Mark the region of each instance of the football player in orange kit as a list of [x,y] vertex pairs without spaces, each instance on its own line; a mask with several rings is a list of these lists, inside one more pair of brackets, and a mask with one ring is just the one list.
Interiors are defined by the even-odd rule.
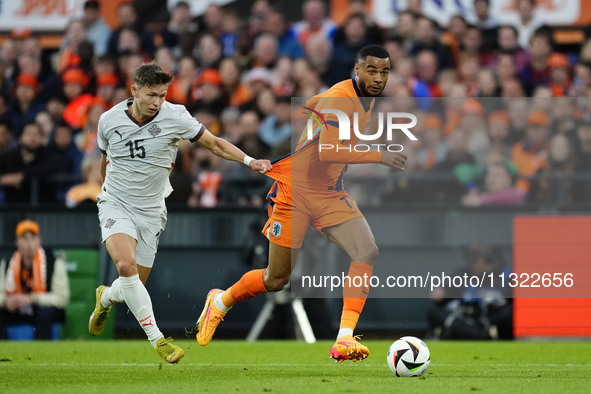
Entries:
[[[274,162],[273,168],[265,174],[276,180],[267,197],[270,204],[268,221],[263,230],[270,242],[269,263],[267,269],[251,270],[227,290],[212,289],[207,296],[205,306],[197,324],[197,342],[203,346],[207,345],[227,311],[235,304],[269,291],[280,291],[288,283],[292,270],[292,260],[296,261],[305,235],[310,225],[325,235],[329,241],[341,247],[352,259],[348,277],[371,275],[374,262],[378,255],[378,248],[368,223],[359,210],[356,203],[344,189],[342,181],[347,164],[378,163],[403,171],[407,156],[402,153],[386,151],[357,152],[350,148],[360,140],[353,135],[346,146],[340,139],[337,115],[324,113],[324,121],[315,131],[312,139],[308,139],[307,131],[303,133],[295,152]],[[345,113],[353,126],[354,113],[358,114],[357,124],[365,125],[369,119],[375,102],[374,98],[380,94],[387,83],[390,67],[389,53],[382,47],[374,44],[361,49],[355,68],[355,78],[338,83],[323,94],[308,100],[306,107],[319,114],[322,109],[337,109]],[[329,355],[337,361],[361,360],[369,356],[369,350],[352,335],[369,291],[368,287],[355,287],[346,282],[343,293],[344,303],[339,333]]]

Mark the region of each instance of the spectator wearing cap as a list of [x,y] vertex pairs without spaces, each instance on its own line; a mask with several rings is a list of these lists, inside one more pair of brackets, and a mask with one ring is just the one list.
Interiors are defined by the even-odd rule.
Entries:
[[424,116],[422,126],[423,146],[417,150],[416,155],[417,165],[424,169],[431,169],[437,164],[443,162],[447,156],[448,152],[448,148],[447,144],[443,138],[443,123],[441,117],[434,113],[430,113]]
[[460,123],[460,127],[466,134],[468,146],[468,150],[478,163],[484,163],[486,158],[486,153],[490,145],[487,133],[485,119],[485,113],[482,105],[477,99],[467,99],[462,105],[462,119]]
[[83,128],[86,115],[87,112],[94,99],[92,94],[84,92],[88,83],[88,79],[80,69],[69,69],[62,75],[62,79],[64,94],[69,101],[63,113],[63,119],[72,127],[79,130]]
[[35,117],[39,112],[44,110],[44,104],[38,99],[39,87],[37,78],[33,75],[21,73],[17,78],[14,88],[14,95],[15,99],[8,109],[8,114],[14,135],[17,139],[19,137],[25,124],[34,121]]
[[304,56],[303,48],[298,42],[293,31],[288,29],[285,19],[281,13],[273,11],[267,15],[264,21],[263,30],[264,31],[273,35],[278,39],[278,56],[288,56],[293,59],[299,58]]
[[301,21],[295,23],[292,27],[291,31],[301,46],[305,48],[310,37],[315,35],[319,35],[331,41],[333,41],[338,25],[327,17],[327,12],[325,3],[320,0],[307,0],[303,3],[302,7],[304,19]]
[[[44,136],[39,126],[34,122],[26,124],[20,137],[18,147],[0,156],[0,186],[4,189],[5,202],[11,204],[30,204],[32,199],[38,202],[55,202],[55,186],[47,179],[49,175],[55,172],[56,163],[47,149],[44,145]],[[33,194],[32,186],[34,182],[37,186],[36,191],[37,195]]]
[[58,69],[58,73],[62,73],[66,69],[72,67],[78,67],[80,64],[79,45],[87,39],[87,33],[84,24],[81,20],[72,20],[67,27],[60,49],[60,57]]
[[491,112],[488,116],[488,135],[491,145],[501,147],[502,150],[505,157],[509,157],[511,149],[509,142],[510,128],[510,119],[508,113],[503,110],[498,110]]
[[88,79],[82,70],[77,68],[72,68],[65,71],[62,75],[61,80],[62,80],[63,92],[65,96],[68,100],[70,102],[78,97],[82,94],[88,83]]
[[52,339],[52,324],[64,322],[64,310],[69,301],[69,282],[64,260],[60,257],[56,258],[51,250],[41,244],[39,224],[30,220],[23,220],[16,226],[16,250],[8,261],[4,258],[0,263],[0,339],[8,339],[6,328],[15,325],[29,324],[34,326],[35,339]]
[[554,53],[548,58],[549,78],[549,84],[553,97],[561,97],[566,95],[570,86],[570,65],[566,55],[559,53]]
[[546,164],[548,153],[548,140],[549,130],[548,132],[549,121],[548,117],[543,111],[533,111],[528,115],[527,120],[528,125],[526,130],[525,139],[515,144],[512,149],[511,156],[511,160],[517,167],[520,178],[516,183],[516,187],[526,193],[530,190],[530,178],[536,174],[538,170]]
[[141,50],[145,52],[148,56],[153,57],[156,49],[154,43],[153,38],[151,33],[147,31],[138,16],[134,4],[131,2],[123,2],[118,5],[117,10],[117,18],[118,24],[117,29],[111,32],[108,44],[108,51],[110,54],[115,56],[119,54],[120,33],[125,29],[132,29],[136,33],[138,38],[139,38]]
[[249,91],[252,95],[252,99],[240,106],[241,111],[255,109],[256,104],[254,99],[259,93],[261,91],[266,88],[271,87],[273,82],[271,73],[268,69],[261,67],[256,67],[247,72],[244,78],[244,83]]
[[223,97],[222,90],[222,82],[219,71],[216,69],[210,68],[203,71],[196,81],[196,85],[192,93],[192,100],[195,100],[191,107],[194,108],[207,107],[218,118],[221,112],[227,105],[227,100]]
[[116,74],[112,73],[106,73],[98,75],[96,79],[96,97],[104,102],[109,110],[114,104],[113,100],[115,89],[119,84],[119,79]]
[[99,56],[106,54],[108,49],[108,41],[112,31],[100,15],[100,6],[98,1],[94,0],[87,0],[84,5],[84,12],[82,18],[82,22],[85,26],[87,38],[93,45],[95,53]]

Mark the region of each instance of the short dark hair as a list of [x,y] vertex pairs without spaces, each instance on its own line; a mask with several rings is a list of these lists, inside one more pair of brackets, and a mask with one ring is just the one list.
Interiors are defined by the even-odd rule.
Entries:
[[385,59],[390,57],[390,55],[386,49],[379,45],[370,45],[361,49],[359,53],[357,58],[359,63],[364,62],[368,56],[377,57],[375,58]]
[[160,67],[155,61],[144,63],[137,68],[134,73],[133,77],[133,81],[134,85],[138,88],[145,86],[149,87],[154,86],[169,84],[172,80],[172,76],[167,72]]
[[91,9],[96,10],[98,11],[100,6],[98,1],[94,0],[89,0],[85,2],[84,7],[85,11],[87,9]]
[[513,32],[516,37],[519,35],[517,28],[515,26],[508,24],[503,24],[498,27],[498,30],[503,29],[509,29]]

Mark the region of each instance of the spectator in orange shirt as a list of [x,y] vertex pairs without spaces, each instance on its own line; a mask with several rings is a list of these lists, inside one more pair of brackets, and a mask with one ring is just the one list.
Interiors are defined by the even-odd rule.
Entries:
[[58,69],[58,73],[61,73],[69,67],[75,67],[80,65],[80,56],[78,52],[78,48],[81,43],[87,39],[86,30],[82,21],[78,20],[73,20],[68,25],[60,50],[61,51]]
[[564,54],[558,53],[553,53],[548,59],[548,64],[550,81],[549,85],[552,91],[553,97],[561,97],[566,95],[570,86],[570,78],[569,73],[570,67],[568,59]]
[[113,102],[115,89],[119,83],[119,79],[116,75],[112,73],[102,74],[97,77],[96,84],[97,85],[96,92],[96,97],[102,100],[109,109],[115,104],[114,100]]
[[533,176],[545,165],[548,154],[548,133],[549,120],[546,114],[541,111],[534,111],[529,114],[527,119],[528,123],[525,140],[515,143],[512,149],[511,156],[511,160],[517,167],[520,178],[516,183],[516,188],[526,193],[530,190],[530,182],[529,178]]
[[170,83],[166,99],[171,102],[184,105],[188,104],[192,85],[196,78],[197,74],[197,66],[194,58],[190,56],[185,56],[180,60],[179,65],[178,76]]
[[222,81],[222,88],[226,97],[228,97],[230,107],[238,107],[246,103],[251,100],[253,96],[249,89],[242,83],[240,83],[241,69],[236,59],[234,58],[226,58],[221,62],[219,71]]
[[65,197],[65,205],[69,208],[73,208],[82,204],[87,205],[84,203],[96,204],[96,197],[101,191],[102,184],[100,170],[100,156],[90,155],[85,157],[81,164],[83,183],[77,185],[70,188]]

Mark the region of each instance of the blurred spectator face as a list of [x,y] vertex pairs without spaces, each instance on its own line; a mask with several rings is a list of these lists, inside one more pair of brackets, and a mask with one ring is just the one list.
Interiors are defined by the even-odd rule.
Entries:
[[64,93],[68,100],[72,100],[77,97],[81,95],[83,91],[83,87],[80,83],[70,82],[65,84],[64,83],[63,89]]
[[16,245],[18,249],[22,254],[23,258],[27,260],[32,260],[35,256],[38,250],[41,245],[40,236],[30,231],[29,230],[16,239]]
[[276,103],[275,108],[275,114],[277,118],[277,121],[279,124],[290,123],[291,117],[291,103],[288,101],[280,101]]
[[398,60],[395,65],[395,73],[399,76],[404,80],[414,77],[414,61],[409,57],[403,57]]
[[181,3],[176,4],[172,11],[171,18],[170,22],[177,26],[184,26],[188,25],[191,21],[192,17],[190,8],[187,3]]
[[15,62],[18,56],[17,51],[16,45],[13,39],[7,38],[2,43],[0,48],[1,54],[2,59],[7,63],[11,64]]
[[258,66],[267,67],[271,65],[276,62],[277,56],[278,44],[277,40],[274,36],[267,34],[259,36],[255,42],[255,46],[254,51],[256,60],[259,62]]
[[502,92],[502,97],[524,97],[525,95],[521,82],[516,78],[512,78],[502,82],[501,88]]
[[450,153],[457,154],[463,154],[467,152],[467,144],[468,138],[466,138],[465,134],[461,129],[456,129],[449,135],[448,140],[448,145]]
[[178,75],[180,79],[192,79],[196,78],[197,70],[195,62],[192,57],[183,57],[179,63]]
[[108,103],[112,103],[113,98],[115,90],[115,86],[108,84],[104,84],[102,85],[98,85],[96,90],[97,96],[103,99]]
[[478,89],[481,95],[490,97],[495,95],[497,91],[497,83],[493,72],[488,69],[484,69],[479,72],[477,77]]
[[57,120],[61,119],[65,110],[65,103],[64,103],[60,100],[54,97],[54,98],[50,99],[50,100],[47,105],[47,110],[50,115],[54,121]]
[[435,32],[432,21],[426,18],[419,18],[417,22],[416,29],[415,38],[420,42],[424,44],[429,44],[433,41]]
[[230,34],[235,33],[238,29],[240,25],[240,20],[235,13],[228,13],[223,16],[222,23],[222,30],[226,33]]
[[64,126],[58,126],[55,130],[54,135],[54,139],[55,143],[59,150],[65,151],[69,149],[72,143],[72,131],[70,127]]
[[241,115],[240,119],[240,123],[242,130],[243,136],[250,136],[257,135],[259,130],[260,122],[257,114],[253,111],[246,111]]
[[574,116],[575,108],[574,101],[569,97],[559,97],[552,99],[545,99],[551,102],[552,113],[555,119],[560,122],[573,120]]
[[201,95],[200,96],[203,100],[205,102],[211,102],[217,99],[221,96],[221,89],[218,85],[211,83],[203,83],[200,87],[201,91]]
[[21,147],[30,152],[34,152],[41,148],[43,144],[44,139],[39,126],[33,123],[30,123],[25,126],[21,135],[20,139],[20,143]]
[[94,69],[96,75],[107,74],[115,74],[115,68],[116,68],[114,60],[106,58],[99,58],[96,63]]
[[89,110],[87,117],[87,122],[86,126],[88,130],[96,131],[98,128],[98,124],[100,116],[105,112],[105,108],[101,105],[93,105]]
[[27,84],[20,84],[16,87],[15,94],[18,101],[21,105],[27,105],[31,103],[34,99],[36,95],[35,88]]
[[264,24],[264,31],[274,35],[274,36],[279,37],[285,32],[285,22],[283,16],[279,13],[275,12],[271,12],[266,18]]
[[416,22],[416,18],[410,13],[405,12],[400,15],[398,19],[397,29],[399,34],[405,39],[411,39],[414,37],[415,33]]
[[41,64],[39,59],[31,55],[27,54],[24,54],[18,57],[18,64],[21,72],[27,74],[38,76],[41,69]]
[[535,125],[528,125],[527,130],[527,134],[528,138],[535,146],[540,147],[544,145],[547,140],[548,130],[547,126]]
[[478,73],[480,70],[480,65],[477,57],[467,57],[460,62],[459,68],[461,79],[468,82],[476,81]]
[[232,86],[238,84],[240,79],[240,69],[235,59],[229,58],[225,58],[221,63],[219,72],[224,85]]
[[82,19],[85,25],[91,25],[98,20],[98,19],[100,15],[99,10],[93,7],[85,7]]
[[439,74],[437,83],[444,97],[449,97],[452,89],[454,85],[458,83],[458,78],[456,72],[450,69],[441,71]]
[[204,14],[204,22],[207,27],[207,30],[212,33],[219,29],[221,26],[223,15],[221,8],[217,5],[211,4],[207,9]]
[[47,138],[51,132],[54,124],[52,119],[48,112],[44,111],[38,113],[35,117],[35,122],[40,128],[45,140],[47,140]]
[[552,97],[552,92],[549,87],[541,86],[536,88],[533,95],[534,97],[532,103],[532,108],[536,109],[541,110],[547,113],[550,113],[552,104],[552,99],[549,98]]
[[487,166],[500,165],[504,165],[505,159],[505,157],[502,148],[498,146],[493,146],[488,150],[486,158],[486,162]]
[[591,67],[590,67],[586,64],[580,64],[580,63],[575,66],[575,73],[574,75],[576,80],[578,80],[581,84],[583,87],[587,88],[591,86]]
[[383,46],[388,52],[390,56],[391,63],[394,64],[402,57],[406,54],[403,48],[398,41],[388,40],[383,45]]
[[482,38],[481,31],[476,28],[469,28],[464,36],[463,40],[463,44],[465,51],[475,53],[479,53],[482,43]]
[[419,79],[420,79],[428,83],[434,81],[435,81],[438,67],[437,59],[434,53],[430,51],[422,51],[417,58],[417,72]]
[[262,17],[264,20],[272,11],[273,13],[273,8],[271,4],[270,4],[268,0],[256,0],[252,6],[251,11],[252,14]]
[[489,5],[487,1],[485,0],[475,0],[474,3],[474,9],[477,17],[480,21],[484,22],[488,20],[489,16]]
[[518,12],[520,16],[523,21],[528,21],[532,18],[533,14],[534,5],[533,2],[535,0],[518,0],[517,7]]
[[515,77],[516,73],[516,68],[515,61],[512,55],[506,54],[500,54],[497,59],[497,63],[496,70],[500,80],[506,80]]
[[496,121],[489,124],[489,135],[492,142],[496,142],[503,143],[505,142],[509,134],[509,124],[505,122]]
[[170,50],[168,47],[163,46],[158,49],[155,54],[155,60],[157,64],[165,70],[173,70],[175,63]]
[[365,0],[353,0],[350,2],[349,9],[349,13],[350,15],[359,14],[366,15],[367,11],[366,7]]
[[581,147],[584,151],[588,151],[591,147],[591,124],[587,123],[582,123],[577,129],[577,133],[578,139],[581,145]]
[[487,167],[487,173],[485,177],[485,182],[488,193],[497,193],[510,188],[512,184],[511,177],[507,168],[503,165],[496,165]]
[[553,162],[558,163],[563,163],[567,161],[571,158],[571,145],[567,137],[561,134],[558,134],[552,138],[550,142],[549,153],[550,158]]
[[422,9],[421,0],[408,0],[407,5],[407,10],[413,12],[417,14],[422,14]]
[[326,65],[330,59],[332,52],[332,47],[330,41],[326,38],[320,34],[316,34],[309,38],[306,43],[305,48],[305,52],[307,57],[311,64],[315,67],[322,67]]
[[42,53],[43,49],[39,41],[39,38],[35,37],[28,37],[22,41],[21,46],[21,54],[27,54],[36,58],[40,58]]
[[456,15],[451,18],[448,29],[449,33],[451,33],[457,39],[461,39],[466,34],[467,30],[467,26],[466,22],[461,16],[457,15]]
[[127,50],[133,53],[139,53],[141,49],[141,43],[138,36],[136,32],[130,29],[123,29],[120,34],[119,38],[118,47],[121,52]]
[[530,50],[532,57],[537,58],[541,58],[548,57],[551,52],[551,45],[547,36],[541,35],[535,35],[531,38],[530,45],[531,46]]
[[524,98],[513,98],[507,101],[506,107],[513,127],[520,130],[527,127],[527,118],[529,111],[529,104],[528,99]]
[[283,82],[292,80],[293,68],[293,63],[290,57],[285,56],[280,58],[276,66],[276,71],[280,81]]
[[269,87],[260,91],[258,95],[256,100],[256,104],[259,110],[263,113],[265,117],[272,115],[275,110],[276,104],[276,98],[273,92]]
[[293,69],[293,77],[296,82],[298,82],[302,80],[305,76],[311,73],[312,73],[312,68],[311,70],[310,64],[307,60],[303,58],[299,58],[299,59],[294,60]]
[[466,113],[463,117],[461,122],[461,126],[464,131],[470,133],[474,130],[482,129],[484,126],[484,119],[480,115],[473,113]]
[[131,3],[122,3],[117,10],[117,17],[118,23],[120,28],[133,28],[136,22],[137,18],[137,14],[134,7]]
[[550,71],[550,79],[555,83],[559,85],[563,85],[568,83],[569,79],[569,76],[568,69],[564,67],[553,67]]
[[11,138],[11,134],[10,130],[6,124],[0,124],[0,149],[4,149],[9,145]]
[[230,141],[234,143],[238,141],[240,137],[241,129],[239,120],[240,114],[238,109],[234,108],[228,108],[222,111],[221,117],[222,127],[224,136]]
[[201,39],[199,43],[199,52],[204,64],[202,66],[207,67],[213,64],[221,58],[222,52],[222,48],[218,40],[211,35],[204,35]]
[[326,13],[325,6],[323,2],[318,0],[309,0],[304,3],[303,8],[303,12],[304,20],[308,23],[310,30],[315,30],[319,28],[322,24],[322,22],[325,17]]
[[348,43],[352,46],[356,46],[361,44],[364,41],[366,33],[366,26],[365,21],[362,16],[357,16],[349,19],[345,26],[344,32]]
[[80,43],[86,39],[86,32],[83,23],[79,21],[72,21],[69,25],[66,31],[66,37],[70,44],[72,48],[76,48]]
[[500,49],[508,51],[512,50],[518,46],[517,36],[515,32],[512,28],[506,26],[499,28],[498,33],[498,42]]

